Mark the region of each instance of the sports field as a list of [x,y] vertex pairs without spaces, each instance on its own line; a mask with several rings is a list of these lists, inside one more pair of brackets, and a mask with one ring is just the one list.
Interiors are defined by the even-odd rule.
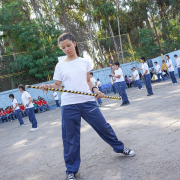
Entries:
[[[108,99],[103,99],[103,107],[100,108],[108,123],[111,124],[119,139],[123,141],[126,147],[132,148],[136,152],[136,156],[132,157],[126,157],[121,154],[116,154],[110,146],[104,142],[88,124],[82,118],[81,137],[81,166],[79,172],[76,176],[77,180],[179,180],[180,178],[180,112],[180,79],[177,85],[172,86],[171,80],[152,84],[154,95],[147,98],[147,92],[145,88],[141,91],[135,88],[130,88],[126,90],[131,104],[124,107],[120,107],[121,101]],[[22,127],[18,127],[19,123],[16,121],[0,124],[0,180],[65,180],[65,166],[63,156],[63,147],[61,135],[61,109],[56,109],[42,113],[36,115],[38,122],[39,130],[34,132],[29,132],[31,125],[28,118],[24,118],[26,126]]]

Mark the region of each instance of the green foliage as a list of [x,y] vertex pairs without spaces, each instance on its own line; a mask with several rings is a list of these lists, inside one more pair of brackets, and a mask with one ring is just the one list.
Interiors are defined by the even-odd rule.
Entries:
[[155,57],[159,55],[159,50],[158,45],[154,40],[155,36],[153,31],[151,30],[153,29],[142,28],[144,29],[139,29],[141,30],[136,33],[139,33],[139,48],[135,50],[136,54],[136,59],[138,59],[142,56],[144,56],[148,58],[152,58]]

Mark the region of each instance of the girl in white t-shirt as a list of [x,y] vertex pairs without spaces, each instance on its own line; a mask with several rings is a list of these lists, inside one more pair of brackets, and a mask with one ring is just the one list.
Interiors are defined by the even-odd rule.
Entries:
[[176,78],[174,74],[174,68],[172,62],[172,61],[169,56],[170,55],[165,55],[166,60],[167,60],[166,64],[169,72],[170,74],[171,79],[173,83],[172,85],[177,84],[177,82]]
[[15,99],[13,94],[11,94],[10,93],[9,98],[12,99],[13,110],[15,111],[15,115],[18,120],[19,120],[20,126],[24,126],[24,122],[20,112],[20,108],[19,108],[17,100]]
[[[103,140],[107,142],[113,148],[116,153],[122,153],[128,156],[134,156],[134,151],[124,147],[123,143],[117,139],[116,135],[113,130],[111,126],[106,122],[96,103],[95,98],[91,96],[87,96],[79,94],[68,93],[64,92],[61,98],[62,127],[62,136],[64,148],[64,158],[67,170],[66,169],[67,179],[75,180],[74,175],[78,172],[81,160],[80,159],[80,136],[81,116],[88,123],[90,124]],[[86,59],[80,57],[75,37],[69,33],[63,33],[58,39],[58,44],[67,57],[64,61],[57,63],[55,70],[53,79],[55,80],[55,83],[50,85],[45,84],[38,87],[43,90],[47,92],[47,88],[60,88],[62,83],[63,83],[67,90],[78,91],[89,93],[93,92],[98,95],[97,98],[103,98],[104,94],[98,90],[90,80],[90,72],[92,69],[90,62]]]
[[142,76],[144,76],[146,87],[148,93],[147,96],[149,96],[153,95],[153,93],[151,83],[151,77],[147,63],[145,61],[145,57],[141,57],[140,60],[142,64],[142,69],[137,67],[137,69],[143,70],[143,72]]

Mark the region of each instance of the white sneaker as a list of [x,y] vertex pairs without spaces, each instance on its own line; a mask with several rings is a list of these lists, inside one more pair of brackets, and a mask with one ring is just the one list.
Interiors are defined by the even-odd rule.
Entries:
[[19,126],[24,126],[24,124],[23,124]]
[[131,157],[135,155],[135,152],[132,150],[128,148],[124,148],[123,154],[127,156]]
[[143,90],[143,88],[140,89]]
[[66,180],[76,180],[73,173],[69,174],[68,174],[66,178]]
[[31,128],[30,131],[32,132],[38,130],[40,128],[36,127],[38,128]]
[[176,84],[178,83],[173,83]]

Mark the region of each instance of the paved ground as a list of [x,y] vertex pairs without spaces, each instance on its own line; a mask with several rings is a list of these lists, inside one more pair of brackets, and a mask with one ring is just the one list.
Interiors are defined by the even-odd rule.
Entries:
[[[82,119],[81,138],[81,155],[82,161],[80,169],[77,175],[77,180],[180,180],[180,173],[179,169],[180,165],[180,115],[179,111],[180,93],[180,79],[178,85],[172,86],[170,80],[160,83],[153,83],[154,96],[148,97],[146,90],[140,91],[134,88],[126,90],[131,103],[128,107],[119,107],[121,101],[107,99],[103,99],[104,106],[100,108],[107,121],[111,124],[120,140],[124,142],[126,146],[135,150],[137,156],[129,158],[122,155],[114,153],[111,147],[104,142],[86,122]],[[18,128],[18,121],[6,123],[0,125],[0,180],[65,180],[65,167],[63,157],[63,149],[61,135],[61,114],[59,109],[39,114],[37,116],[40,130],[33,132],[29,132],[31,126],[27,118],[25,120],[26,126]]]

